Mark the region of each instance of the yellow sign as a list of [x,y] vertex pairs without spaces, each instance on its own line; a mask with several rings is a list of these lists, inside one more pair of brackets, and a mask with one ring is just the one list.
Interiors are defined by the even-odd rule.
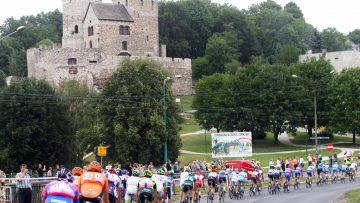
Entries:
[[98,156],[102,156],[102,157],[107,155],[107,147],[101,146],[99,146],[98,149]]

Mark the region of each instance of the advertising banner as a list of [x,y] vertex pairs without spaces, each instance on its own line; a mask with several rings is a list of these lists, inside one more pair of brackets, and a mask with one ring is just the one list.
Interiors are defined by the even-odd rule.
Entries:
[[247,157],[252,156],[252,136],[251,132],[227,132],[223,133],[212,133],[212,158],[233,157]]

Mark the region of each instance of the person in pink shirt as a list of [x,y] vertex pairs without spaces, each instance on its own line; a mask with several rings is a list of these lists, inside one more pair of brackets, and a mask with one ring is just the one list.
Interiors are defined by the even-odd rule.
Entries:
[[43,203],[61,202],[66,203],[79,203],[80,193],[78,187],[72,183],[73,178],[71,173],[69,169],[63,168],[61,168],[58,174],[58,180],[52,182],[46,185],[43,191],[42,196]]

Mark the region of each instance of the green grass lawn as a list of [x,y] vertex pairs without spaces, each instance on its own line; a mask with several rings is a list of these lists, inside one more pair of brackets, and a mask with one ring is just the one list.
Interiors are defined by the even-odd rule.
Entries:
[[347,202],[348,203],[359,203],[360,201],[360,189],[359,189],[357,190],[356,190],[346,193],[345,197]]
[[197,122],[195,119],[193,114],[187,114],[183,117],[183,121],[180,125],[181,129],[180,134],[183,134],[195,132],[201,130],[202,130],[202,128]]
[[[306,149],[302,147],[296,147],[284,145],[280,143],[276,144],[275,145],[274,138],[271,133],[268,133],[266,138],[263,140],[256,140],[253,144],[253,153],[277,152],[283,151],[304,150]],[[205,134],[194,135],[190,136],[183,136],[182,139],[183,148],[181,149],[196,152],[205,153],[205,145],[207,145],[207,149],[206,153],[210,153],[211,149],[211,133],[207,133],[206,138],[206,144],[205,141]]]
[[181,97],[177,97],[175,98],[180,98],[180,103],[177,104],[179,104],[181,109],[182,109],[182,112],[184,112],[192,110],[191,104],[192,105],[193,96],[179,96]]
[[[301,157],[301,155],[304,159],[307,155],[306,152],[299,152],[295,153],[278,154],[262,155],[256,155],[251,157],[247,157],[243,159],[249,160],[254,159],[258,161],[260,161],[262,166],[267,167],[270,160],[274,160],[275,162],[278,158],[282,158],[284,159],[288,158]],[[194,160],[205,160],[209,162],[213,161],[215,159],[212,159],[211,155],[200,155],[184,154],[182,152],[178,158],[179,161],[181,161],[181,165],[183,165],[193,161]],[[329,153],[326,149],[322,149],[324,150],[321,150],[321,153],[324,157],[329,155]],[[243,158],[224,158],[224,160],[238,160]],[[340,153],[340,150],[335,149],[333,152]]]
[[[352,137],[338,136],[333,136],[335,137],[331,140],[320,140],[320,144],[325,144],[339,142],[352,142]],[[298,144],[304,145],[306,144],[307,134],[303,132],[297,132],[292,141],[293,143]],[[311,140],[307,143],[310,145],[315,145],[315,141],[313,140]],[[360,139],[358,138],[357,137],[357,142],[360,142]]]

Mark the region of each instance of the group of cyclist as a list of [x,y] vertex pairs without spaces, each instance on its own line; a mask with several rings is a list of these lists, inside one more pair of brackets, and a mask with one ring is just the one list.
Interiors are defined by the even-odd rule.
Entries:
[[59,202],[68,203],[83,203],[87,202],[96,203],[104,202],[115,203],[121,203],[122,197],[125,199],[125,203],[138,202],[142,203],[147,202],[152,202],[161,203],[166,199],[170,203],[172,194],[175,189],[173,171],[168,172],[164,172],[163,169],[158,169],[155,174],[149,170],[145,170],[143,177],[140,177],[140,170],[133,170],[130,177],[128,171],[125,170],[121,171],[110,168],[103,171],[101,165],[95,161],[89,164],[86,171],[76,166],[72,171],[62,167],[57,174],[57,180],[46,185],[42,194],[43,203]]

